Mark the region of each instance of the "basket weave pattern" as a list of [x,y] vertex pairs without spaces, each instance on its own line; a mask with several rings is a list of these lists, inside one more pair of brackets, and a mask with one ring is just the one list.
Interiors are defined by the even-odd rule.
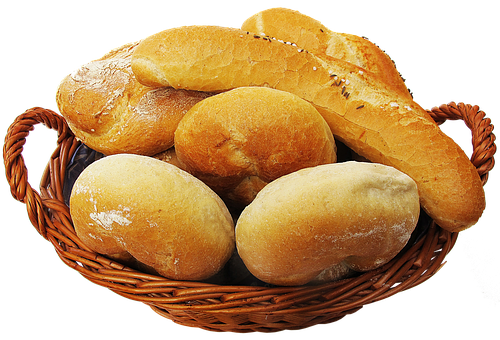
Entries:
[[[215,331],[250,332],[272,332],[287,329],[301,329],[317,324],[334,322],[361,309],[364,305],[387,298],[397,293],[416,286],[432,277],[444,264],[444,259],[456,242],[458,234],[443,230],[431,220],[418,222],[424,227],[422,234],[416,238],[394,259],[382,267],[345,280],[314,286],[288,287],[233,286],[169,280],[163,277],[146,274],[126,267],[92,251],[81,242],[74,231],[68,206],[64,203],[63,186],[66,166],[80,143],[74,136],[61,116],[53,111],[41,108],[31,108],[16,118],[6,134],[3,152],[6,174],[13,198],[26,204],[30,221],[39,233],[52,244],[62,261],[92,282],[107,288],[124,297],[147,304],[157,313],[180,324]],[[470,159],[477,169],[484,186],[488,179],[488,173],[493,167],[496,148],[491,120],[476,106],[452,103],[431,109],[427,111],[439,125],[447,120],[463,120],[472,133],[473,154]],[[28,134],[39,123],[58,132],[57,146],[49,161],[41,180],[39,193],[30,186],[22,153]]]

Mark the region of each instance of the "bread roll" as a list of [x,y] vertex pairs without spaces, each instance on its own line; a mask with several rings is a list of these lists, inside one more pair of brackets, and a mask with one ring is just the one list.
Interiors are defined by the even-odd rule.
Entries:
[[175,133],[176,154],[180,162],[185,166],[187,171],[203,181],[226,200],[237,206],[244,206],[250,203],[258,192],[269,182],[281,176],[302,168],[336,162],[336,148],[333,136],[324,119],[311,104],[290,93],[262,87],[242,87],[205,99],[194,106],[182,119]]
[[332,58],[343,60],[358,66],[372,73],[381,80],[400,91],[401,95],[411,98],[411,95],[395,65],[388,55],[377,46],[365,38],[350,34],[333,32],[318,21],[297,11],[284,8],[272,8],[260,12],[247,19],[242,25],[242,30],[275,38],[287,42],[291,42],[328,62]]
[[153,158],[166,162],[170,164],[174,165],[183,170],[186,170],[185,166],[179,160],[174,146],[170,148],[153,156]]
[[195,91],[177,90],[170,88],[152,88],[141,85],[135,78],[130,66],[131,55],[138,43],[133,43],[112,51],[101,58],[85,65],[66,77],[60,84],[57,94],[58,107],[76,137],[95,150],[107,155],[121,153],[131,153],[152,156],[173,146],[173,135],[179,121],[188,109],[197,102],[209,96],[209,94]]
[[461,231],[476,223],[485,208],[485,198],[482,184],[477,171],[461,148],[450,138],[446,136],[419,105],[410,100],[404,90],[397,90],[358,66],[339,59],[332,59],[329,63],[299,47],[236,29],[210,26],[190,26],[167,30],[148,37],[139,44],[132,57],[132,68],[138,80],[147,86],[164,86],[203,91],[220,91],[246,86],[265,86],[292,93],[313,104],[327,122],[334,136],[358,154],[373,162],[392,166],[413,178],[417,183],[422,207],[440,226],[450,231]]
[[262,189],[253,202],[244,209],[236,225],[236,241],[238,253],[251,273],[261,280],[276,285],[303,285],[313,280],[325,270],[340,265],[356,271],[366,271],[377,268],[394,258],[405,246],[417,224],[420,210],[417,185],[410,177],[391,167],[378,164],[355,162],[344,162],[303,169],[275,180]]
[[106,157],[91,164],[83,171],[74,184],[70,200],[70,210],[76,232],[81,241],[94,251],[118,259],[128,259],[132,257],[157,273],[171,279],[180,280],[204,280],[216,274],[230,258],[235,248],[234,241],[234,226],[233,221],[226,207],[220,198],[202,182],[177,167],[150,157],[135,155],[122,154]]

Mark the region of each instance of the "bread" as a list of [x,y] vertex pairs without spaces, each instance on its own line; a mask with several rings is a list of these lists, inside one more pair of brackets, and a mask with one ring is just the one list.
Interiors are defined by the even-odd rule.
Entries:
[[313,280],[325,270],[337,266],[345,266],[356,271],[368,271],[379,267],[394,258],[405,246],[417,224],[420,211],[418,192],[416,184],[410,177],[391,167],[378,164],[359,162],[344,162],[303,169],[275,180],[262,189],[253,202],[244,209],[236,225],[236,241],[238,253],[251,273],[261,280],[270,284],[291,286],[305,284]]
[[107,155],[121,153],[131,153],[151,156],[173,146],[173,135],[179,121],[188,109],[197,102],[209,96],[209,94],[194,91],[178,90],[170,88],[152,88],[141,85],[135,78],[130,66],[131,55],[138,43],[133,43],[112,51],[101,58],[84,65],[75,72],[67,76],[60,84],[57,94],[57,102],[59,109],[76,137],[95,150]]
[[395,65],[389,56],[376,45],[371,42],[366,38],[350,34],[333,32],[318,21],[297,11],[285,8],[272,8],[257,13],[249,18],[242,24],[241,29],[247,31],[293,43],[328,62],[332,58],[343,60],[358,66],[372,73],[382,81],[397,89],[402,96],[412,97]]
[[336,148],[334,139],[330,129],[323,118],[311,104],[290,93],[263,87],[242,87],[213,96],[198,103],[182,118],[175,133],[175,145],[177,157],[186,170],[207,184],[225,200],[235,206],[244,206],[250,203],[258,192],[268,183],[277,178],[301,168],[336,162]]
[[231,257],[235,248],[234,229],[233,221],[226,207],[220,198],[202,182],[177,167],[151,157],[128,154],[120,154],[103,158],[89,165],[76,180],[70,198],[70,211],[75,229],[80,240],[94,251],[119,260],[135,259],[146,268],[150,268],[157,274],[176,280],[204,280],[216,274]]
[[408,97],[405,90],[397,90],[358,66],[339,59],[332,59],[329,63],[299,47],[237,29],[212,26],[186,26],[163,31],[144,39],[137,47],[132,56],[132,69],[139,82],[152,87],[171,86],[177,88],[204,91],[221,91],[247,86],[265,86],[292,93],[313,104],[327,122],[334,136],[358,154],[373,162],[392,166],[408,175],[416,181],[419,191],[422,207],[440,226],[450,231],[461,231],[476,223],[485,207],[484,191],[477,171],[461,148],[450,138],[444,134],[423,109]]
[[159,160],[163,161],[176,166],[181,169],[186,171],[186,168],[184,164],[179,161],[175,148],[176,147],[172,147],[168,149],[153,156],[152,157]]

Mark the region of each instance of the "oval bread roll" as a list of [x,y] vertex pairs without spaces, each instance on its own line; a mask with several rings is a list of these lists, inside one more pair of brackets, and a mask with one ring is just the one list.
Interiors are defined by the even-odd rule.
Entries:
[[157,273],[168,278],[178,280],[204,280],[216,274],[224,265],[232,255],[234,250],[234,226],[232,218],[222,200],[202,182],[175,166],[153,158],[144,156],[120,154],[107,157],[93,163],[84,170],[75,182],[70,199],[70,210],[76,232],[81,241],[94,251],[118,259],[128,259],[132,257]]
[[238,253],[251,273],[261,280],[276,285],[302,285],[311,281],[326,269],[342,264],[355,271],[367,271],[385,264],[398,254],[406,244],[417,224],[420,211],[418,192],[416,184],[410,177],[391,167],[379,164],[355,162],[351,161],[303,169],[275,180],[262,189],[253,202],[244,209],[236,225],[236,241]]
[[210,95],[204,92],[177,90],[170,87],[154,88],[141,85],[136,79],[131,69],[131,56],[138,43],[133,43],[112,51],[101,58],[84,65],[63,79],[58,89],[57,96],[58,107],[75,136],[93,149],[104,154],[130,153],[151,156],[172,147],[174,142],[174,132],[179,121],[194,104]]
[[302,168],[336,162],[336,148],[333,136],[325,120],[311,104],[290,93],[263,87],[242,87],[207,98],[194,106],[181,121],[175,133],[175,145],[177,156],[189,172],[206,183],[223,198],[237,205],[247,205],[266,184],[279,177]]

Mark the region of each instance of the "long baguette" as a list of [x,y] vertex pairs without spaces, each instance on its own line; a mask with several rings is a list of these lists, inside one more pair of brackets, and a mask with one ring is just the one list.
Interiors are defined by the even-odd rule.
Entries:
[[163,31],[145,39],[139,44],[132,57],[132,68],[138,80],[146,86],[165,86],[202,91],[222,91],[244,86],[266,86],[293,93],[313,104],[326,120],[334,135],[357,153],[373,162],[389,165],[407,174],[417,182],[422,208],[442,227],[451,231],[461,231],[476,223],[485,207],[485,198],[481,182],[476,170],[460,147],[429,120],[428,115],[419,105],[406,97],[402,97],[390,86],[362,68],[338,59],[328,63],[299,47],[238,29],[213,26],[186,26]]
[[340,59],[346,61],[370,71],[381,80],[392,86],[402,96],[412,97],[395,65],[394,61],[376,45],[365,38],[350,34],[335,32],[326,27],[319,21],[297,11],[285,8],[271,8],[252,15],[241,26],[242,30],[266,35],[283,41],[292,42],[328,62],[332,58]]

